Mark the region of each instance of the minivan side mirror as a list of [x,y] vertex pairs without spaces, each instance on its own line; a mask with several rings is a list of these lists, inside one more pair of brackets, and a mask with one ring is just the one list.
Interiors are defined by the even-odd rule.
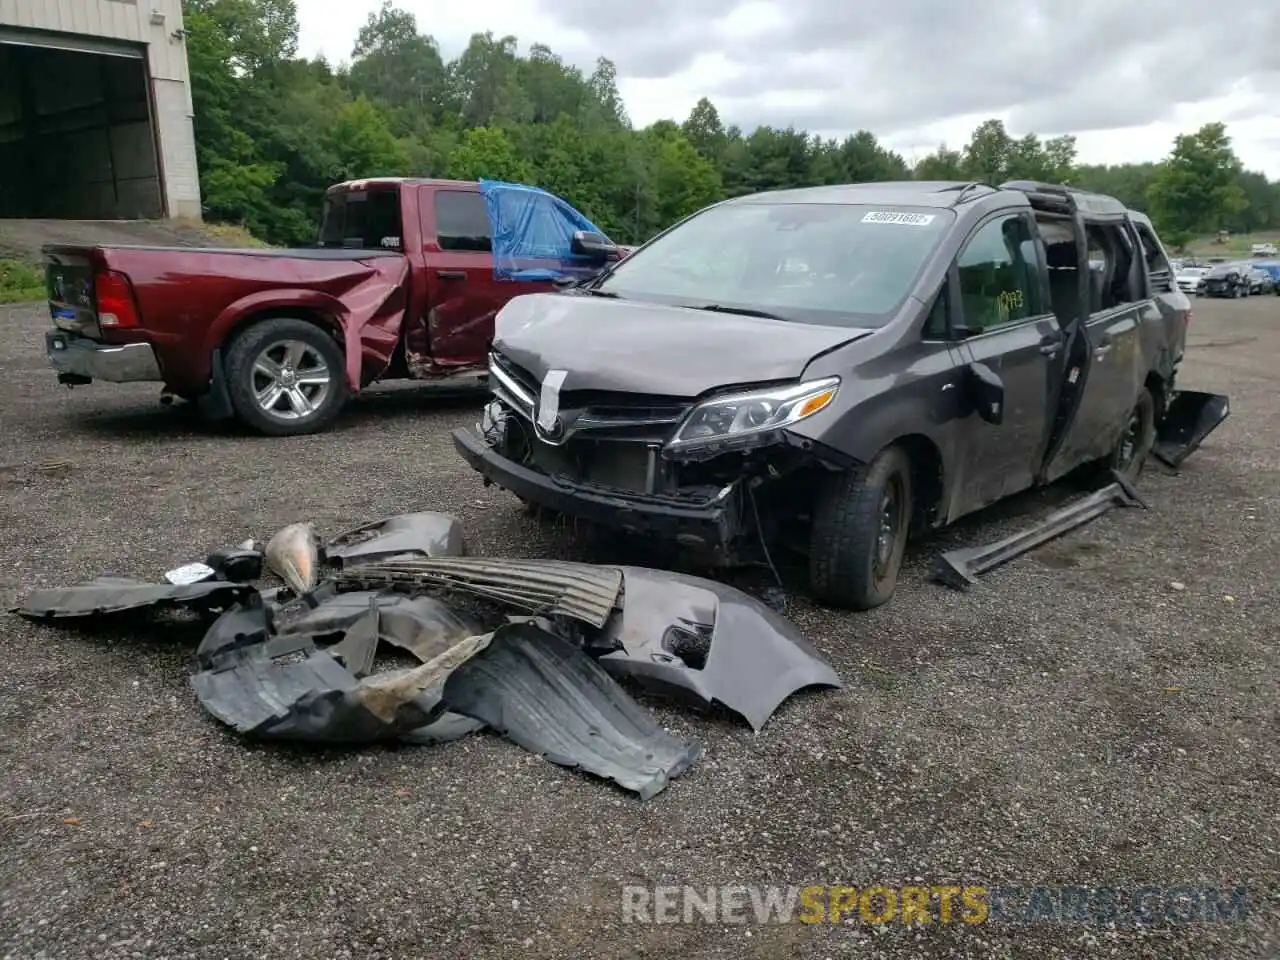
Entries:
[[619,252],[617,246],[604,235],[596,232],[579,230],[574,233],[571,243],[571,251],[576,255],[588,257],[593,261],[602,262],[619,259]]
[[981,419],[994,425],[999,425],[1003,422],[1004,402],[1004,387],[1002,379],[988,364],[981,362],[969,363],[966,372],[966,391],[975,411]]

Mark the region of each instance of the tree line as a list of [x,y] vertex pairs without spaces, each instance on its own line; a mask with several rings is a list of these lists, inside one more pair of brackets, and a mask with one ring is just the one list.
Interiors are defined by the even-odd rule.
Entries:
[[338,64],[299,57],[295,0],[188,0],[184,6],[201,185],[207,219],[240,223],[271,244],[301,244],[313,240],[324,188],[337,181],[382,175],[502,179],[534,183],[569,200],[619,242],[638,243],[691,212],[720,199],[765,190],[824,184],[906,179],[975,180],[995,184],[1012,179],[1040,179],[1107,193],[1153,217],[1167,242],[1178,247],[1202,232],[1280,228],[1280,183],[1242,167],[1221,122],[1178,137],[1163,162],[1098,166],[1078,164],[1075,137],[1012,136],[995,118],[982,123],[958,150],[943,146],[913,164],[865,130],[835,141],[790,128],[725,126],[712,102],[702,98],[683,122],[666,119],[636,130],[627,117],[612,62],[601,56],[590,73],[565,63],[548,47],[536,43],[522,56],[515,37],[477,33],[457,59],[445,61],[435,40],[421,31],[414,16],[386,0],[360,30],[348,61]]

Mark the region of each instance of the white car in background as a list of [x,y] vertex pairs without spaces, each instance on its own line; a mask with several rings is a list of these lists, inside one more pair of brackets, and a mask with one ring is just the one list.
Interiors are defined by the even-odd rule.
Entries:
[[1178,270],[1176,277],[1177,286],[1181,292],[1191,295],[1197,295],[1202,291],[1204,277],[1209,268],[1196,266],[1192,267],[1185,266]]
[[1277,255],[1277,246],[1273,243],[1256,243],[1251,246],[1251,255],[1256,256],[1269,257]]

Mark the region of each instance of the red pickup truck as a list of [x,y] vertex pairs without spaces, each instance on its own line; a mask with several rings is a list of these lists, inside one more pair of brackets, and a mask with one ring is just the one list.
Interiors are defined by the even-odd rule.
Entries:
[[[196,400],[212,417],[235,417],[266,435],[313,433],[330,425],[351,396],[376,380],[398,378],[436,381],[485,376],[495,314],[510,298],[590,276],[626,253],[559,197],[523,185],[389,178],[342,183],[328,189],[316,248],[275,250],[115,246],[49,246],[44,249],[49,302],[55,328],[46,334],[47,355],[61,382],[74,387],[94,381],[163,383],[164,396]],[[494,222],[503,209],[514,212],[506,224]]]

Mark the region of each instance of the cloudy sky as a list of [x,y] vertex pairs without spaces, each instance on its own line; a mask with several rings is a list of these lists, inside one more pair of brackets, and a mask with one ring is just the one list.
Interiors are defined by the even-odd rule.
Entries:
[[[866,127],[911,160],[943,143],[961,147],[978,121],[1000,116],[1014,134],[1076,132],[1082,161],[1111,163],[1160,159],[1177,134],[1222,119],[1244,164],[1280,180],[1280,1],[1230,0],[1205,6],[1181,0],[970,0],[966,3],[926,0],[648,0],[642,3],[601,0],[398,0],[439,43],[446,58],[456,57],[474,31],[516,35],[523,51],[533,42],[545,43],[568,61],[589,69],[598,55],[613,59],[630,118],[638,126],[663,118],[683,120],[699,97],[709,96],[727,123],[788,125],[835,137]],[[324,54],[335,63],[349,58],[357,30],[381,0],[298,0],[302,55]]]

